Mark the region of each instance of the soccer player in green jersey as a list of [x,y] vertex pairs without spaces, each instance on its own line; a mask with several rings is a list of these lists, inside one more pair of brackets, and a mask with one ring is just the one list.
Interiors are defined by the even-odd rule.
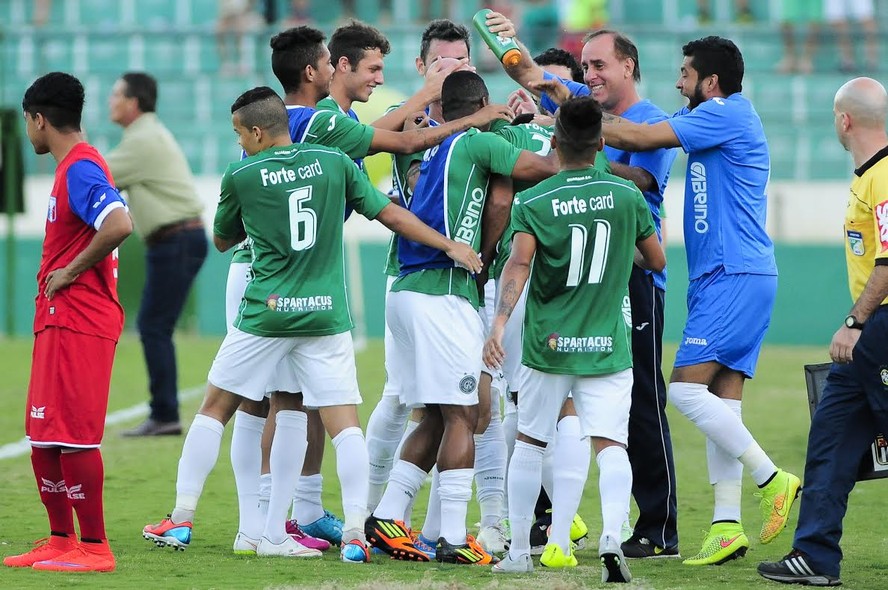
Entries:
[[[522,363],[530,369],[523,385],[519,407],[518,436],[510,463],[508,481],[512,542],[508,556],[493,568],[495,572],[531,572],[529,536],[533,510],[539,488],[544,449],[553,439],[556,422],[568,392],[572,392],[584,435],[591,437],[600,471],[603,530],[599,545],[603,581],[624,582],[631,578],[620,548],[620,530],[628,513],[632,476],[626,449],[632,381],[631,330],[628,283],[637,247],[648,268],[656,271],[665,267],[665,258],[654,229],[651,214],[639,190],[632,183],[593,168],[596,153],[602,149],[600,106],[590,97],[566,101],[557,115],[553,143],[561,162],[561,173],[516,196],[512,212],[513,250],[500,278],[502,284],[493,328],[484,347],[484,361],[490,368],[503,365],[502,333],[532,270],[524,326]],[[576,565],[571,548],[552,543],[545,550],[564,566]],[[579,505],[581,486],[574,497],[558,507],[572,514]]]
[[[316,109],[340,112],[356,120],[357,116],[351,108],[354,102],[366,103],[376,87],[384,84],[384,58],[390,51],[390,43],[378,29],[364,23],[354,21],[335,29],[328,44],[334,71],[328,96],[317,102]],[[448,74],[464,66],[467,60],[460,62],[436,62],[431,64],[423,85],[415,94],[395,108],[389,110],[381,117],[372,123],[373,127],[395,131],[402,131],[405,118],[425,109],[430,104],[439,101],[441,85]]]
[[[323,33],[311,27],[302,26],[287,30],[271,38],[272,56],[272,69],[286,93],[284,100],[287,105],[291,138],[297,142],[310,142],[341,148],[351,159],[359,159],[378,151],[386,151],[410,153],[439,143],[451,133],[486,123],[510,113],[505,106],[493,106],[464,120],[452,122],[447,130],[419,129],[406,132],[395,132],[361,124],[341,112],[315,111],[316,102],[328,95],[334,69]],[[323,432],[317,412],[309,411],[309,449],[293,508],[293,516],[306,533],[338,544],[341,522],[323,508],[321,499],[322,483],[320,468],[323,455]],[[244,249],[234,253],[232,264],[249,262],[249,249]],[[242,410],[261,417],[261,406],[246,401]],[[255,435],[243,437],[235,421],[236,440],[255,441]],[[274,384],[289,383],[288,389],[295,389],[294,379],[279,379],[276,373]],[[233,269],[231,274],[242,279],[242,272]],[[401,124],[407,115],[405,109],[400,116]],[[235,478],[240,488],[240,481],[248,478]]]
[[[403,238],[398,245],[401,272],[389,296],[386,310],[396,349],[390,366],[402,376],[401,401],[409,407],[426,406],[426,416],[402,447],[400,458],[392,469],[389,483],[379,504],[367,524],[368,537],[374,545],[398,558],[422,559],[397,521],[435,463],[439,471],[440,530],[432,533],[424,527],[423,536],[437,539],[436,560],[444,562],[476,564],[491,563],[493,559],[465,531],[466,506],[471,494],[475,448],[473,438],[478,420],[478,380],[480,375],[484,325],[478,312],[479,292],[474,280],[435,251]],[[555,160],[515,148],[499,136],[473,129],[452,135],[439,146],[426,151],[410,208],[418,217],[459,240],[477,247],[487,229],[481,219],[489,198],[487,193],[491,173],[509,176],[523,180],[539,180],[555,173]],[[488,90],[481,77],[470,71],[457,71],[447,77],[442,89],[443,114],[447,121],[476,112],[487,104]],[[498,234],[484,239],[497,243]]]
[[273,486],[265,529],[256,554],[268,556],[315,557],[321,552],[304,547],[285,532],[285,518],[306,449],[307,421],[302,405],[318,408],[336,450],[345,517],[340,557],[349,563],[369,560],[363,529],[366,512],[368,458],[355,407],[360,402],[350,330],[353,326],[346,299],[342,247],[342,221],[346,204],[369,218],[375,218],[397,232],[443,252],[468,272],[480,272],[481,264],[471,246],[451,240],[425,225],[408,211],[389,202],[341,151],[316,145],[292,145],[284,103],[270,88],[262,87],[244,93],[232,106],[232,123],[249,158],[230,165],[223,178],[214,231],[214,244],[223,252],[249,236],[253,241],[252,280],[248,283],[235,325],[225,338],[210,371],[207,394],[186,438],[179,465],[176,506],[169,518],[143,529],[144,536],[158,544],[186,548],[190,542],[193,515],[204,483],[218,455],[223,429],[243,399],[262,400],[270,376],[280,363],[290,364],[306,388],[302,396],[274,393],[276,432],[271,451]]

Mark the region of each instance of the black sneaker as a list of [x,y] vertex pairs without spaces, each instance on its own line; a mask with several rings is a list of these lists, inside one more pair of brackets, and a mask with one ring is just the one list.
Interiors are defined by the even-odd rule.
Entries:
[[466,543],[458,545],[448,543],[444,537],[439,537],[436,548],[436,561],[443,563],[461,564],[472,565],[492,565],[500,562],[499,558],[486,552],[475,539],[475,538],[467,534]]
[[838,586],[842,583],[838,577],[816,573],[802,553],[794,549],[794,550],[777,562],[763,562],[758,565],[757,571],[763,578],[784,583],[792,583],[815,586]]
[[551,514],[546,514],[535,521],[532,526],[530,532],[530,544],[531,546],[530,555],[542,555],[549,540],[549,528],[551,525]]
[[652,542],[651,540],[642,536],[633,534],[628,540],[622,543],[621,548],[626,558],[648,558],[652,559],[665,558],[679,558],[681,557],[677,546],[667,547],[661,547]]

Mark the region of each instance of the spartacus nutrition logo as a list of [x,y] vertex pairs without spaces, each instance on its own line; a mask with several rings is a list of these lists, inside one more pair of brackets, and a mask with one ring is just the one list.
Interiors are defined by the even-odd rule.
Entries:
[[326,295],[322,295],[306,297],[290,297],[277,294],[270,294],[265,301],[266,307],[270,310],[276,312],[303,312],[326,311],[333,309],[333,303],[332,296]]
[[553,351],[557,349],[557,343],[560,335],[556,332],[550,334],[547,338],[547,346]]

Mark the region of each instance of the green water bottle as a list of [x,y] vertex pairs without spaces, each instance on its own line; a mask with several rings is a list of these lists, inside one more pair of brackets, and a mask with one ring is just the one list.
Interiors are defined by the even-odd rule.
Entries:
[[475,14],[473,18],[473,24],[483,40],[501,62],[507,67],[514,67],[521,61],[521,51],[516,41],[512,38],[502,37],[495,33],[491,33],[486,25],[486,17],[493,10],[487,9],[482,9]]

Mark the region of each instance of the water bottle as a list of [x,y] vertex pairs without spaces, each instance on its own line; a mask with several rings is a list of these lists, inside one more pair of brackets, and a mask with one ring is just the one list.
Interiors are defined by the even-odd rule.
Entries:
[[502,37],[495,33],[491,33],[485,23],[487,15],[493,10],[487,9],[482,9],[475,14],[473,18],[473,24],[483,40],[501,62],[507,67],[512,67],[517,65],[521,59],[521,51],[516,41],[512,38]]

